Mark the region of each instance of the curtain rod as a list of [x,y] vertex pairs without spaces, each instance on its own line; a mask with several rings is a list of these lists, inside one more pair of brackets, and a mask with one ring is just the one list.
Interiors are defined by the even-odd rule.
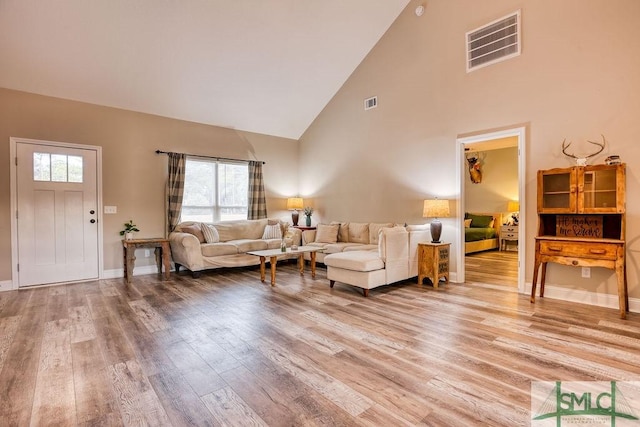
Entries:
[[[229,158],[213,156],[199,155],[184,153],[180,153],[192,157],[196,157],[212,159],[219,160],[224,160],[240,162],[244,162],[248,163],[249,162],[253,160],[249,160],[237,159]],[[155,153],[158,154],[170,154],[171,152],[162,151],[160,150],[156,150]],[[263,166],[267,162],[262,161]]]

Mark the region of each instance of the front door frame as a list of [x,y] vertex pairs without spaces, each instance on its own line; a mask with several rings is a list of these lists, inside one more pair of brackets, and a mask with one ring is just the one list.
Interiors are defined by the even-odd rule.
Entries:
[[17,159],[17,143],[26,143],[66,148],[92,150],[96,151],[97,218],[98,222],[98,277],[103,279],[103,230],[102,223],[103,219],[102,188],[102,147],[98,146],[32,139],[15,137],[10,137],[10,179],[11,229],[11,289],[19,289],[18,262],[18,251],[17,196],[17,171],[16,167]]
[[510,137],[518,137],[518,185],[520,209],[519,216],[518,251],[518,293],[525,293],[525,271],[526,249],[525,241],[526,229],[526,195],[525,186],[526,174],[525,165],[526,127],[517,127],[498,131],[484,133],[466,137],[457,137],[457,177],[460,199],[457,205],[457,217],[459,221],[457,229],[457,236],[458,246],[456,268],[456,281],[463,283],[465,279],[465,243],[464,236],[465,190],[464,182],[466,170],[463,166],[465,162],[465,144],[470,144]]

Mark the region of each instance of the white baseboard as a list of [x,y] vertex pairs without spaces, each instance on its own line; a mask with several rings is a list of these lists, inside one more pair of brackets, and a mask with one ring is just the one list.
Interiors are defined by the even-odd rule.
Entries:
[[[145,266],[136,266],[133,271],[133,276],[153,274],[157,274],[157,265],[147,265]],[[104,270],[102,278],[105,279],[121,278],[124,277],[124,268],[117,268],[119,269]],[[172,263],[171,267],[171,271],[174,271]]]
[[[605,294],[582,290],[566,288],[562,286],[545,284],[545,294],[544,298],[548,298],[597,306],[610,308],[619,309],[619,302],[618,295],[610,294]],[[640,312],[640,299],[636,298],[629,298],[629,311],[634,312]],[[531,283],[525,284],[525,294],[531,295]],[[539,295],[539,287],[536,294]]]
[[4,281],[0,281],[0,292],[13,290],[13,284],[11,280],[8,280]]

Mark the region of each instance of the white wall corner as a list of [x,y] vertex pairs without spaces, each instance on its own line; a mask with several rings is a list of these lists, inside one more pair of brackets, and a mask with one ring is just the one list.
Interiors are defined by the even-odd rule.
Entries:
[[[157,274],[157,265],[147,265],[143,266],[135,267],[133,271],[133,276],[145,275],[152,274]],[[104,270],[102,278],[105,279],[124,278],[124,268],[117,268],[119,269]],[[172,262],[171,267],[171,271],[175,271]]]
[[0,292],[14,290],[13,286],[13,282],[11,280],[7,280],[5,281],[0,281]]

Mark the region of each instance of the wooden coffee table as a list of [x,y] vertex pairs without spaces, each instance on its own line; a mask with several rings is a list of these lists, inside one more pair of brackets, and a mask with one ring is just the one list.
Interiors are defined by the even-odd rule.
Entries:
[[297,254],[300,273],[302,276],[304,273],[304,253],[310,253],[310,261],[312,277],[315,278],[316,268],[316,252],[322,250],[322,248],[310,246],[301,246],[294,250],[288,247],[286,252],[282,252],[281,248],[246,252],[248,254],[260,257],[260,267],[261,281],[265,283],[266,275],[266,259],[269,257],[271,269],[271,286],[275,285],[277,259],[285,255]]

